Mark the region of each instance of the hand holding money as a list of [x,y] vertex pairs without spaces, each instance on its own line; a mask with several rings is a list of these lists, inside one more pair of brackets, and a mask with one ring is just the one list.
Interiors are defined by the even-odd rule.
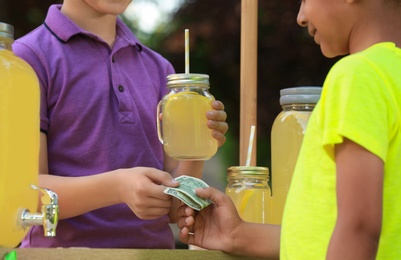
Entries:
[[195,188],[205,188],[210,187],[205,182],[197,178],[185,175],[175,178],[180,184],[180,186],[175,188],[170,187],[166,187],[164,193],[175,197],[182,201],[187,205],[195,210],[199,211],[211,204],[211,201],[198,197],[195,192]]

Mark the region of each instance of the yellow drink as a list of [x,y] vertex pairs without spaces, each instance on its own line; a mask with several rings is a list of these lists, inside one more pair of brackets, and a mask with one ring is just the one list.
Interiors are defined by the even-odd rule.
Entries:
[[271,145],[272,147],[272,182],[273,216],[273,224],[281,224],[284,207],[295,166],[303,139],[308,119],[310,115],[310,111],[293,111],[280,113],[273,124]]
[[264,167],[250,166],[234,166],[227,169],[227,177],[228,183],[225,192],[232,200],[241,218],[246,221],[257,223],[270,223],[272,216],[272,210],[271,191],[268,185],[269,175],[268,168]]
[[298,156],[311,112],[320,98],[321,91],[322,87],[310,86],[302,86],[300,87],[288,88],[280,90],[280,103],[283,109],[276,118],[273,124],[271,134],[271,148],[272,170],[271,187],[272,185],[273,215],[272,224],[281,224],[285,203]]
[[226,188],[226,193],[233,201],[240,216],[244,221],[258,223],[268,223],[271,218],[271,214],[272,210],[271,207],[270,190],[264,189],[246,189]]
[[182,160],[203,160],[211,158],[216,152],[218,147],[217,140],[212,137],[211,130],[207,126],[206,112],[212,110],[211,103],[214,99],[211,95],[208,97],[192,91],[183,91],[178,93],[168,95],[163,102],[162,109],[162,135],[165,152],[171,157]]
[[[31,67],[23,60],[15,56],[10,49],[2,49],[0,45],[0,247],[15,247],[21,242],[27,231],[23,229],[18,223],[22,209],[28,209],[32,212],[37,212],[38,197],[38,193],[29,186],[32,184],[37,185],[38,179],[39,141],[39,84],[35,73]],[[0,42],[4,40],[0,34]]]

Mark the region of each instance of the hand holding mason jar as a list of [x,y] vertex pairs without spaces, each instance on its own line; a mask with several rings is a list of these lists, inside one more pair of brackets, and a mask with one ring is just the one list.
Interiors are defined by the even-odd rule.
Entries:
[[216,99],[209,93],[209,76],[205,74],[200,74],[184,73],[182,74],[172,74],[167,77],[167,86],[169,93],[159,102],[157,110],[157,124],[159,139],[162,144],[167,155],[178,160],[208,160],[217,152],[218,144],[216,139],[212,137],[212,131],[207,125],[206,113],[212,109],[211,103]]

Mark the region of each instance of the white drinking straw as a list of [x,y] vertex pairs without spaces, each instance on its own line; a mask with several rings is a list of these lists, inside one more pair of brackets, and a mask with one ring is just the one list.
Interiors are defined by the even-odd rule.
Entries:
[[190,65],[189,64],[189,29],[185,29],[185,73],[188,74],[189,72]]
[[255,130],[255,126],[253,125],[251,126],[249,142],[248,147],[247,158],[246,162],[246,166],[250,166],[251,159],[253,146]]

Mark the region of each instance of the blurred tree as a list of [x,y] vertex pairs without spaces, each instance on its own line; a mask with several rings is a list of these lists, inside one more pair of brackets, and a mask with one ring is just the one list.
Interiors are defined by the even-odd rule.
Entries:
[[63,1],[61,0],[15,0],[11,1],[7,0],[0,0],[0,21],[13,25],[15,29],[15,38],[18,38],[27,33],[35,28],[39,25],[42,24],[47,13],[47,9],[51,4],[60,3]]

